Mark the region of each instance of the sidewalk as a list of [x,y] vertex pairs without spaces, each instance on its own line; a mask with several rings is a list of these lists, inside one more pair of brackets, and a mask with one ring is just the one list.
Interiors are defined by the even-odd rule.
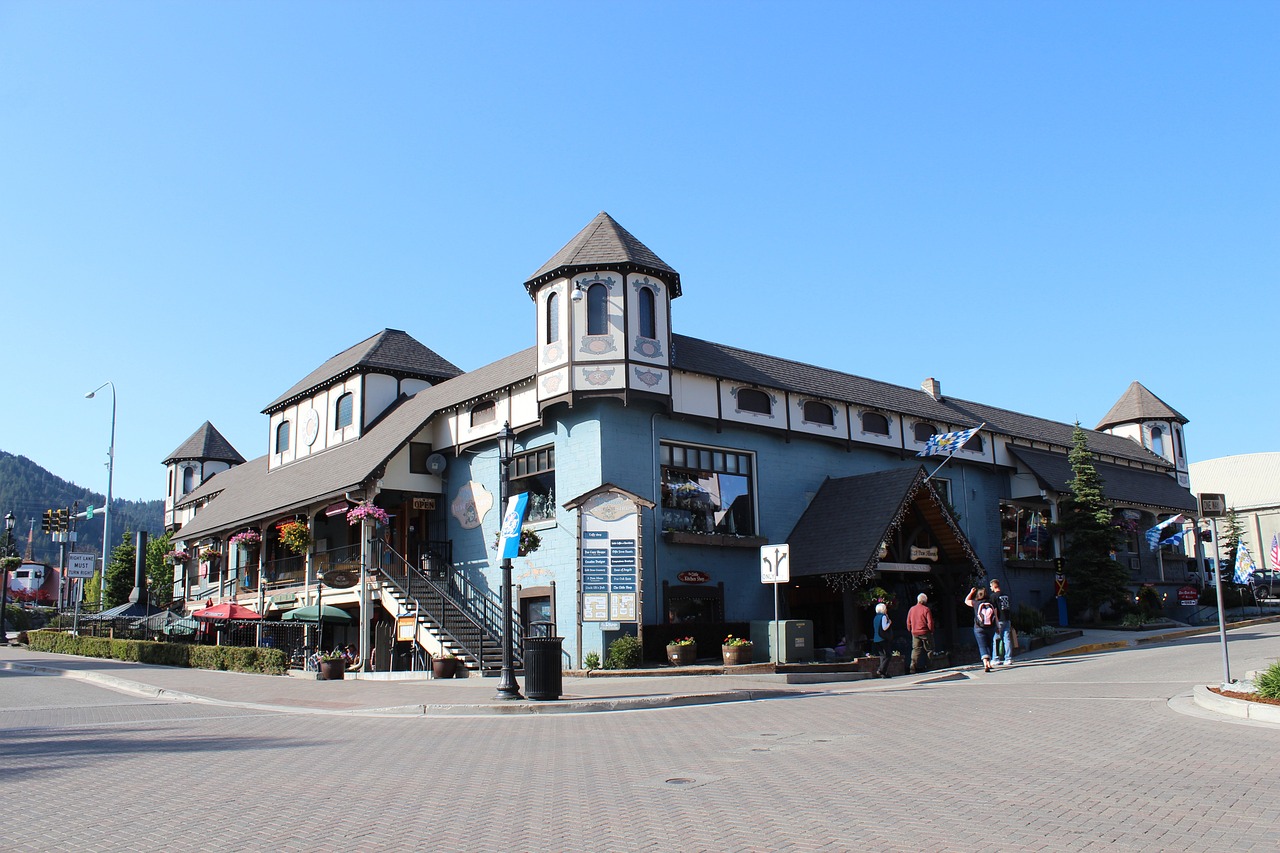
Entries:
[[[24,648],[0,646],[0,670],[27,672],[80,679],[131,694],[176,701],[201,702],[266,711],[377,716],[412,716],[580,713],[710,704],[818,694],[855,687],[874,690],[935,681],[941,678],[965,678],[981,666],[970,665],[883,680],[836,680],[789,683],[786,673],[758,672],[726,673],[714,671],[703,674],[673,675],[670,669],[658,668],[621,676],[564,676],[562,698],[554,701],[507,701],[495,699],[498,678],[490,676],[440,680],[426,678],[349,678],[342,681],[315,681],[313,675],[272,676],[167,667],[29,651]],[[1083,636],[1019,655],[1017,662],[1116,649],[1212,631],[1217,628],[1181,629],[1145,631],[1083,630]]]

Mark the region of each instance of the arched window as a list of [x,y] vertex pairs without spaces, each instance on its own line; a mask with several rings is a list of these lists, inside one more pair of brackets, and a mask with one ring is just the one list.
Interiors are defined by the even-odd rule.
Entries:
[[1154,453],[1161,456],[1165,456],[1164,442],[1163,437],[1163,430],[1159,427],[1153,427],[1151,430],[1151,448]]
[[834,409],[829,405],[819,401],[805,401],[803,408],[803,419],[805,422],[825,425],[834,425]]
[[546,304],[546,332],[545,343],[550,344],[560,340],[560,310],[559,306],[560,294],[553,291],[548,297]]
[[887,417],[881,413],[873,412],[864,412],[861,417],[862,431],[865,433],[887,436],[890,434],[889,423]]
[[737,410],[762,414],[771,414],[771,398],[765,393],[757,389],[743,388],[737,391]]
[[929,438],[938,432],[937,428],[931,424],[926,422],[916,422],[913,428],[914,437],[916,442],[922,443],[927,442]]
[[338,399],[335,408],[335,427],[339,429],[351,426],[353,421],[353,402],[354,396],[350,391],[341,395]]
[[183,469],[182,494],[186,494],[192,491],[194,487],[195,469],[189,466]]
[[493,401],[484,401],[473,406],[470,412],[470,426],[473,428],[494,422],[496,415],[496,403]]
[[640,336],[652,339],[656,337],[655,298],[654,292],[650,288],[641,287],[638,294],[639,313],[638,322],[638,332]]
[[290,445],[290,422],[284,419],[278,426],[276,431],[275,450],[276,453],[281,453],[288,450]]
[[1173,431],[1177,456],[1180,459],[1185,458],[1185,451],[1183,445],[1183,440],[1182,433],[1179,427],[1175,425]]
[[974,433],[967,442],[963,445],[961,449],[973,452],[984,452],[984,441],[982,437],[979,433]]
[[602,335],[608,333],[608,288],[603,284],[596,283],[589,287],[587,291],[587,335]]

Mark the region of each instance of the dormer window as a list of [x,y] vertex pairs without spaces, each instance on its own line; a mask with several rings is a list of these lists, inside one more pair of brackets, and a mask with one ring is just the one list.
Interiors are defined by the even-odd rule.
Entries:
[[608,333],[608,288],[603,284],[593,284],[587,290],[586,298],[587,306],[587,335],[603,335]]
[[768,394],[757,389],[743,388],[738,390],[736,397],[738,411],[770,415],[772,402]]
[[818,401],[805,401],[803,408],[803,422],[830,426],[834,426],[834,409],[828,404]]
[[276,430],[275,443],[275,453],[282,453],[288,450],[290,446],[290,422],[284,419],[278,426]]
[[494,422],[496,418],[496,403],[493,401],[487,401],[474,405],[470,412],[470,425],[473,429],[480,426]]
[[560,297],[559,293],[553,292],[549,295],[546,304],[546,334],[545,343],[550,344],[560,341],[560,311],[559,307]]
[[962,447],[963,450],[967,451],[980,453],[984,451],[985,447],[983,438],[980,433],[975,432],[970,438]]
[[865,412],[861,415],[862,431],[865,433],[884,436],[890,436],[890,431],[888,418],[883,414],[876,412]]
[[351,426],[353,422],[353,405],[354,395],[350,391],[341,395],[336,402],[335,411],[335,428],[340,429]]
[[1163,457],[1165,454],[1163,434],[1163,430],[1159,427],[1153,427],[1151,430],[1151,448],[1154,453]]
[[913,434],[916,442],[923,443],[927,442],[933,435],[937,434],[938,430],[934,425],[926,422],[916,422],[913,428]]
[[643,287],[639,289],[638,298],[639,315],[638,320],[638,331],[640,336],[652,339],[656,337],[656,302],[653,290],[647,287]]

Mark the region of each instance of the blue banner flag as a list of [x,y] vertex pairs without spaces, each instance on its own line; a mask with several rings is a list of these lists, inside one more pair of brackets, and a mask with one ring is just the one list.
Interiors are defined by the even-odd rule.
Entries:
[[917,454],[918,458],[945,453],[953,453],[970,440],[980,427],[976,427],[966,430],[932,435],[927,441],[924,449]]
[[1236,584],[1248,584],[1252,575],[1256,570],[1256,564],[1248,551],[1247,546],[1244,542],[1240,541],[1237,549],[1233,579]]
[[503,519],[501,534],[501,559],[509,559],[519,556],[519,547],[523,524],[523,519],[527,505],[529,496],[527,492],[510,497]]
[[[1155,526],[1147,530],[1144,535],[1150,549],[1154,551],[1161,545],[1166,544],[1174,544],[1172,541],[1172,536],[1162,542],[1161,532],[1167,527],[1176,523],[1181,523],[1186,520],[1183,515],[1179,514],[1161,522]],[[1179,537],[1176,544],[1181,544],[1181,534],[1173,534]]]

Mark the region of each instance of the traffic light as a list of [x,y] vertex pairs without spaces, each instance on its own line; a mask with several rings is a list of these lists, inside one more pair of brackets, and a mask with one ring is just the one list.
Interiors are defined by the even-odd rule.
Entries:
[[47,509],[43,512],[41,529],[43,534],[47,535],[53,533],[53,510]]
[[68,510],[64,508],[57,510],[57,528],[59,532],[66,532],[68,529]]

